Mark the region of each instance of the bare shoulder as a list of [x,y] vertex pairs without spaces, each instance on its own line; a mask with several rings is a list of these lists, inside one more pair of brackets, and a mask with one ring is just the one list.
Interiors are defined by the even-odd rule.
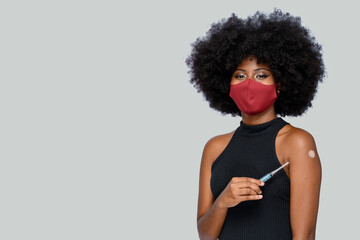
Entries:
[[[284,132],[283,137],[283,142],[285,145],[285,154],[288,161],[295,161],[298,159],[303,159],[306,157],[314,159],[314,158],[318,159],[318,155],[315,140],[311,133],[301,128],[295,127],[289,124],[285,126],[287,126],[287,131]],[[298,156],[302,156],[302,158],[296,157]]]
[[286,137],[286,141],[288,145],[288,147],[293,148],[298,148],[315,145],[315,141],[314,138],[311,133],[301,128],[296,127],[289,125],[287,126],[290,126],[287,132]]
[[204,148],[204,154],[206,154],[208,160],[213,162],[224,150],[230,141],[232,137],[236,130],[231,131],[231,132],[215,136],[209,139],[206,144]]

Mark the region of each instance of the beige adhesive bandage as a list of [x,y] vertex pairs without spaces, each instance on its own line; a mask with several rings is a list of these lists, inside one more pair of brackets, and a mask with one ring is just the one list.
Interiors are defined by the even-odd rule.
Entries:
[[315,152],[313,150],[309,150],[308,153],[309,157],[311,158],[315,158]]

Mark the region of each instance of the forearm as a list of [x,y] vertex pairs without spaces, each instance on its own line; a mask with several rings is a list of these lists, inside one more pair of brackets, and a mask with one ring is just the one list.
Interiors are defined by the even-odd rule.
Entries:
[[218,237],[221,231],[223,224],[225,220],[228,209],[227,207],[223,207],[220,202],[220,205],[218,199],[216,199],[212,206],[208,211],[206,214],[205,214],[198,220],[197,225],[199,236],[201,240],[216,240]]
[[297,236],[298,235],[293,236],[292,240],[315,240],[315,232],[312,232],[307,235]]

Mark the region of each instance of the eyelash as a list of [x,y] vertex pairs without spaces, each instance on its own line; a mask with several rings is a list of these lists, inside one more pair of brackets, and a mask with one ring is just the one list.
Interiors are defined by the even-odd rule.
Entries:
[[262,75],[258,75],[259,77],[264,78],[268,77],[270,75],[266,75],[264,74]]
[[[269,76],[270,75],[261,74],[263,75],[258,75],[255,77],[261,77],[259,78],[263,79]],[[235,78],[243,77],[246,77],[243,75],[239,75],[235,76]],[[241,79],[243,78],[239,78]]]

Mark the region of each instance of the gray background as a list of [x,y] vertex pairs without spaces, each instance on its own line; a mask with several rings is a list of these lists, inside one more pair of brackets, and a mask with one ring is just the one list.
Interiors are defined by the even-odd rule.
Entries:
[[189,82],[185,60],[190,51],[190,44],[209,29],[211,23],[227,17],[233,12],[242,18],[253,14],[257,10],[272,11],[275,6],[296,16],[301,16],[303,21],[324,48],[324,58],[328,74],[308,112],[299,118],[283,118],[293,125],[309,131],[315,138],[322,164],[323,174],[317,228],[317,239],[354,239],[358,228],[357,217],[359,212],[357,191],[359,119],[358,109],[360,80],[358,74],[359,39],[358,28],[359,16],[355,1],[341,1],[337,3],[326,1],[152,1],[0,1],[1,45],[0,143],[0,239],[197,239],[196,218],[199,168],[203,147],[211,137],[234,130],[242,119],[225,116],[209,108],[208,104]]

